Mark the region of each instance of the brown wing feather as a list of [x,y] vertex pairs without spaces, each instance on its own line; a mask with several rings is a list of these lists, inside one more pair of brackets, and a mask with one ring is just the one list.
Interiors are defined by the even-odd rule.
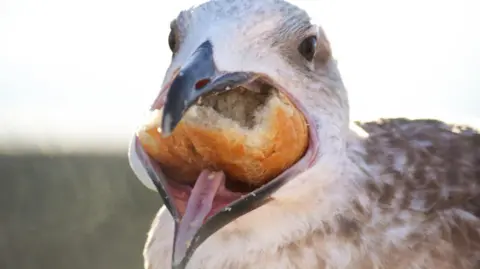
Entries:
[[[374,122],[356,123],[370,135],[365,141],[365,158],[367,163],[378,170],[365,182],[368,195],[375,200],[378,206],[385,209],[385,218],[391,218],[393,225],[407,225],[404,219],[400,220],[398,212],[408,212],[412,215],[419,213],[424,216],[420,228],[408,238],[406,243],[419,245],[418,253],[425,251],[434,264],[439,264],[441,268],[478,268],[480,257],[480,133],[472,127],[449,124],[435,120],[412,120],[398,118],[396,119],[384,119]],[[430,239],[426,239],[426,231],[436,231]],[[431,242],[427,250],[427,240]]]
[[366,143],[368,155],[377,162],[383,164],[388,173],[396,174],[399,179],[408,181],[414,191],[418,194],[424,193],[425,209],[431,212],[454,208],[463,209],[480,218],[480,135],[477,130],[467,126],[454,125],[435,120],[410,120],[402,118],[363,123],[359,124],[370,136]]

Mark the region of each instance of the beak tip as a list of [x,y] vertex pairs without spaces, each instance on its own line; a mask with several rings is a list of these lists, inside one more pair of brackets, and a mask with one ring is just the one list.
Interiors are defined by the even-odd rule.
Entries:
[[162,135],[163,137],[167,137],[171,135],[176,126],[177,126],[178,122],[173,120],[172,114],[167,112],[163,114],[161,125],[162,131]]
[[[187,255],[175,255],[175,253],[172,257],[172,269],[185,269],[187,264],[189,260],[186,256]],[[182,253],[185,254],[187,253]]]
[[183,269],[186,267],[182,264],[173,264],[172,267],[172,269]]
[[162,130],[162,134],[161,132],[162,138],[166,138],[170,136],[171,136],[171,131],[168,131],[168,132],[164,130]]

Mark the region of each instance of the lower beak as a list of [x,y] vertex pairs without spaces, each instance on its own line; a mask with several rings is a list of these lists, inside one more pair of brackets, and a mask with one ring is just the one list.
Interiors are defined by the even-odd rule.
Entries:
[[138,138],[135,138],[131,146],[130,153],[130,160],[134,159],[139,160],[140,164],[157,189],[163,202],[164,206],[168,209],[174,220],[175,224],[172,258],[172,269],[184,269],[197,248],[209,237],[214,233],[232,221],[245,214],[261,206],[269,201],[270,194],[275,191],[285,183],[288,176],[288,174],[283,175],[278,181],[273,181],[233,202],[227,206],[229,210],[223,210],[210,217],[200,226],[193,226],[186,221],[182,221],[188,218],[181,216],[178,209],[175,204],[174,197],[170,191],[170,183],[162,172],[159,166],[144,150]]

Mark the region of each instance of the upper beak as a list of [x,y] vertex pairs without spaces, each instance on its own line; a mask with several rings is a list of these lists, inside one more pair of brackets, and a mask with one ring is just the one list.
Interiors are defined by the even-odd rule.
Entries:
[[227,87],[233,88],[238,85],[246,82],[254,77],[252,73],[239,72],[229,73],[224,73],[217,71],[213,57],[213,49],[210,41],[204,41],[197,49],[187,61],[185,65],[180,70],[177,76],[173,81],[168,92],[164,106],[161,126],[163,135],[170,135],[182,118],[187,109],[196,102],[198,98],[213,91],[224,91],[229,89]]

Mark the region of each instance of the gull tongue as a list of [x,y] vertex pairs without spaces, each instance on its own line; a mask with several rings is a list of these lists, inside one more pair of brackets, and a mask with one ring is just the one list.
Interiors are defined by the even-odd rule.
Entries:
[[180,222],[174,244],[174,261],[180,261],[184,256],[191,241],[195,234],[203,223],[204,223],[205,219],[212,208],[213,200],[221,185],[224,184],[225,179],[225,175],[222,171],[218,172],[215,172],[205,169],[200,174],[196,181],[190,197],[188,201],[184,216],[183,217]]

